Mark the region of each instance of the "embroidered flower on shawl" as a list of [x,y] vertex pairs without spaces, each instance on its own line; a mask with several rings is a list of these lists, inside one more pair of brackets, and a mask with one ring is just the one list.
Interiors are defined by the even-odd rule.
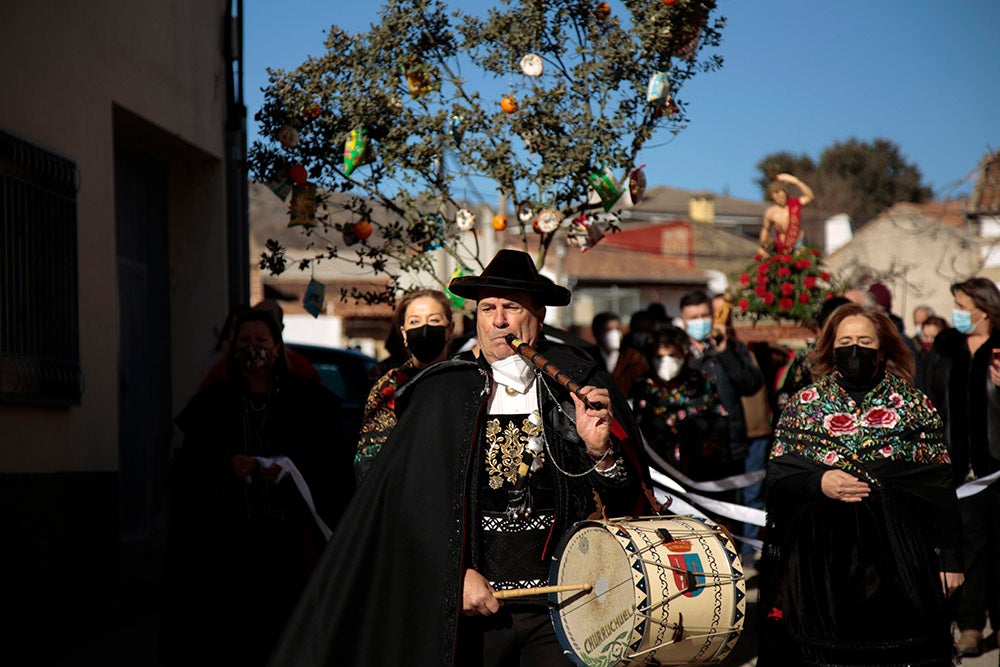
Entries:
[[879,407],[875,407],[863,414],[861,418],[864,424],[869,427],[886,428],[892,428],[899,422],[899,416],[896,410]]
[[841,457],[837,452],[831,450],[827,451],[823,458],[823,462],[828,465],[833,465],[839,461]]
[[780,441],[774,444],[772,451],[772,457],[780,456],[784,454],[784,446]]
[[817,390],[813,388],[807,388],[800,393],[800,403],[806,404],[811,403],[815,401],[819,398],[819,394]]
[[894,408],[899,408],[903,406],[904,400],[902,396],[898,392],[894,392],[888,396],[888,401],[890,405]]
[[835,413],[825,417],[823,422],[824,426],[829,433],[833,435],[848,435],[856,433],[859,428],[855,419],[852,415],[844,413]]
[[925,395],[924,394],[923,404],[924,408],[928,410],[935,410],[934,406],[930,398]]
[[891,445],[887,445],[879,449],[879,454],[885,458],[889,458],[893,456],[894,450]]

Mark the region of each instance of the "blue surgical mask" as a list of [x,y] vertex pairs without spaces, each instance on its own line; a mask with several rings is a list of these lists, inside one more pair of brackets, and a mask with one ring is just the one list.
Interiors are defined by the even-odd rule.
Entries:
[[971,312],[963,310],[954,309],[952,313],[952,321],[955,329],[964,334],[968,334],[972,332],[975,327],[972,323]]
[[686,331],[691,338],[697,341],[704,341],[708,336],[712,329],[712,321],[709,318],[697,319],[686,321]]

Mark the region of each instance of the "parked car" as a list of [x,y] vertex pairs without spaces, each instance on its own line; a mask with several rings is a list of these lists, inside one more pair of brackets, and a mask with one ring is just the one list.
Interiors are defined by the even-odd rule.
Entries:
[[287,343],[288,347],[305,356],[319,372],[324,386],[338,395],[343,401],[340,418],[344,441],[352,447],[356,447],[365,404],[369,392],[376,378],[371,378],[372,370],[377,363],[374,358],[357,350],[327,347],[295,343]]

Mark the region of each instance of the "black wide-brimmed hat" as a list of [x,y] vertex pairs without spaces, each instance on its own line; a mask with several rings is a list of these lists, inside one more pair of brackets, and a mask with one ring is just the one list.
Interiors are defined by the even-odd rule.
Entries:
[[557,285],[539,274],[530,255],[521,251],[510,249],[504,249],[499,251],[480,276],[466,276],[454,278],[449,285],[450,291],[458,296],[479,301],[482,290],[500,290],[527,293],[535,297],[540,305],[565,306],[570,302],[571,292],[564,287]]

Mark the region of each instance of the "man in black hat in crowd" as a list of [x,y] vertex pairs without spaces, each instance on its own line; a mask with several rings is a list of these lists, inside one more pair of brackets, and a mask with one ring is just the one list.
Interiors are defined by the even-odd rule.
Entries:
[[[449,287],[457,295],[476,300],[478,354],[466,353],[432,367],[411,381],[396,400],[400,419],[382,455],[376,458],[330,544],[272,660],[272,665],[567,665],[550,622],[544,594],[501,601],[493,595],[499,590],[537,587],[548,584],[549,563],[562,535],[575,523],[599,511],[598,498],[609,516],[649,512],[641,487],[648,473],[635,444],[640,441],[627,405],[606,372],[581,350],[545,342],[541,334],[546,306],[568,305],[571,292],[540,277],[529,254],[502,249],[480,276],[454,278]],[[581,384],[586,402],[528,364],[507,342],[509,333],[537,349],[568,376]]]

